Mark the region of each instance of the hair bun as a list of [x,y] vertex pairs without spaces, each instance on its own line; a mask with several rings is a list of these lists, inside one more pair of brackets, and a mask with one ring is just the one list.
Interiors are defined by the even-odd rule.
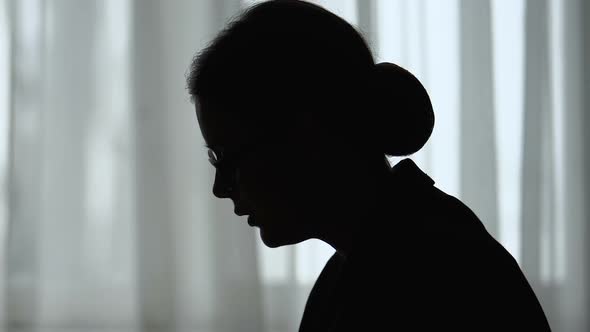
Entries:
[[377,138],[380,143],[381,149],[385,154],[393,156],[405,156],[416,152],[422,148],[429,138],[433,130],[434,122],[434,114],[431,102],[426,90],[417,78],[404,68],[389,62],[375,63],[372,79],[372,93],[373,110],[376,114],[376,120],[373,124],[376,128]]

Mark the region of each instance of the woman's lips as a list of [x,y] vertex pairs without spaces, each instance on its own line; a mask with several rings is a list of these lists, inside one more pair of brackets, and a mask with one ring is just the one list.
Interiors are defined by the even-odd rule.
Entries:
[[241,208],[237,207],[234,208],[234,213],[239,216],[248,215],[251,213]]
[[251,226],[255,226],[256,224],[251,212],[246,210],[241,207],[236,206],[234,209],[234,213],[239,216],[249,215],[248,216],[248,224]]

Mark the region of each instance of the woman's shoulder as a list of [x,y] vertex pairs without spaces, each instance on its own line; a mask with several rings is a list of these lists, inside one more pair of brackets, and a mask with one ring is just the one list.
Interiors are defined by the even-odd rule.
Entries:
[[309,299],[313,302],[314,298],[319,298],[326,294],[333,292],[341,276],[346,262],[344,256],[343,256],[337,252],[335,252],[326,263],[324,267],[317,278],[310,292]]
[[330,323],[331,319],[335,316],[338,309],[337,303],[338,293],[337,289],[341,283],[342,271],[345,261],[343,256],[336,252],[327,262],[317,279],[311,290],[306,303],[300,325],[300,331],[309,331],[326,330]]
[[[364,318],[384,317],[381,323],[388,321],[391,314],[396,313],[399,318],[436,326],[455,326],[459,323],[468,325],[464,317],[469,316],[488,322],[499,317],[544,325],[543,315],[533,293],[517,263],[507,250],[488,233],[479,217],[459,199],[439,189],[411,163],[406,162],[399,169],[396,183],[400,186],[392,198],[393,209],[391,215],[384,218],[377,230],[373,229],[357,246],[357,250],[343,264],[346,277],[347,293],[347,313],[341,316],[342,327],[351,326],[351,318],[362,324],[368,322]],[[425,314],[430,320],[424,319]]]
[[546,326],[546,319],[536,297],[513,258],[499,247],[489,242],[469,245],[427,246],[407,246],[405,251],[401,252],[384,251],[380,253],[366,253],[370,256],[358,256],[355,261],[350,261],[347,278],[348,296],[345,313],[340,318],[348,324],[351,320],[365,324],[371,320],[378,325],[391,323],[390,316],[394,315],[401,321],[423,324],[423,327],[460,326],[470,326],[465,317],[497,327],[496,323],[523,327],[528,326]]
[[341,272],[344,266],[345,262],[345,258],[339,252],[335,252],[328,260],[319,275],[316,281],[316,285],[321,282],[325,280],[329,280],[337,278]]

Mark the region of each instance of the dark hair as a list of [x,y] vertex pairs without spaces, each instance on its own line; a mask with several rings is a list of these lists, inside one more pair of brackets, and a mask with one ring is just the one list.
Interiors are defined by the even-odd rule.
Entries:
[[189,93],[193,99],[205,98],[221,103],[228,111],[262,114],[270,121],[287,118],[293,112],[303,110],[316,112],[326,125],[346,130],[371,147],[387,155],[400,156],[416,152],[426,143],[433,129],[434,116],[427,92],[417,79],[407,71],[396,65],[389,63],[375,64],[372,53],[362,35],[350,24],[336,15],[319,6],[301,0],[270,0],[251,6],[229,23],[208,46],[196,55],[191,65],[187,80]]

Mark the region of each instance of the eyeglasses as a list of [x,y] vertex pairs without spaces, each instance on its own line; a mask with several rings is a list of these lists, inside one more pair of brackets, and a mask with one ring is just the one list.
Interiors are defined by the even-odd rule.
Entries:
[[224,184],[223,189],[224,187],[226,191],[231,192],[233,189],[236,178],[237,169],[236,164],[236,158],[228,158],[224,150],[217,150],[217,153],[212,147],[207,147],[208,159],[212,166],[213,165],[217,172],[221,172],[224,174],[223,179],[227,179],[229,174],[229,183]]
[[242,147],[230,153],[222,148],[214,148],[206,145],[208,156],[208,160],[215,168],[219,172],[226,175],[222,178],[226,179],[229,174],[229,183],[225,185],[231,191],[236,180],[240,164],[240,163],[246,156],[251,154],[259,148],[268,145],[275,143],[260,140]]
[[230,166],[236,166],[238,160],[240,160],[242,156],[242,153],[236,155],[232,158],[228,157],[228,154],[222,149],[217,149],[217,151],[210,147],[207,147],[207,151],[210,163],[217,169],[226,169]]
[[[213,147],[206,145],[209,163],[214,166],[217,171],[229,176],[229,184],[225,184],[229,191],[233,189],[241,161],[246,157],[257,151],[259,148],[276,145],[279,146],[284,146],[287,142],[291,140],[293,131],[290,130],[294,127],[289,125],[287,128],[283,129],[281,134],[278,132],[271,132],[271,135],[260,136],[253,142],[245,145],[235,150],[230,153],[222,148],[218,147]],[[272,140],[264,139],[269,137],[274,137]],[[288,132],[287,136],[284,132]]]

